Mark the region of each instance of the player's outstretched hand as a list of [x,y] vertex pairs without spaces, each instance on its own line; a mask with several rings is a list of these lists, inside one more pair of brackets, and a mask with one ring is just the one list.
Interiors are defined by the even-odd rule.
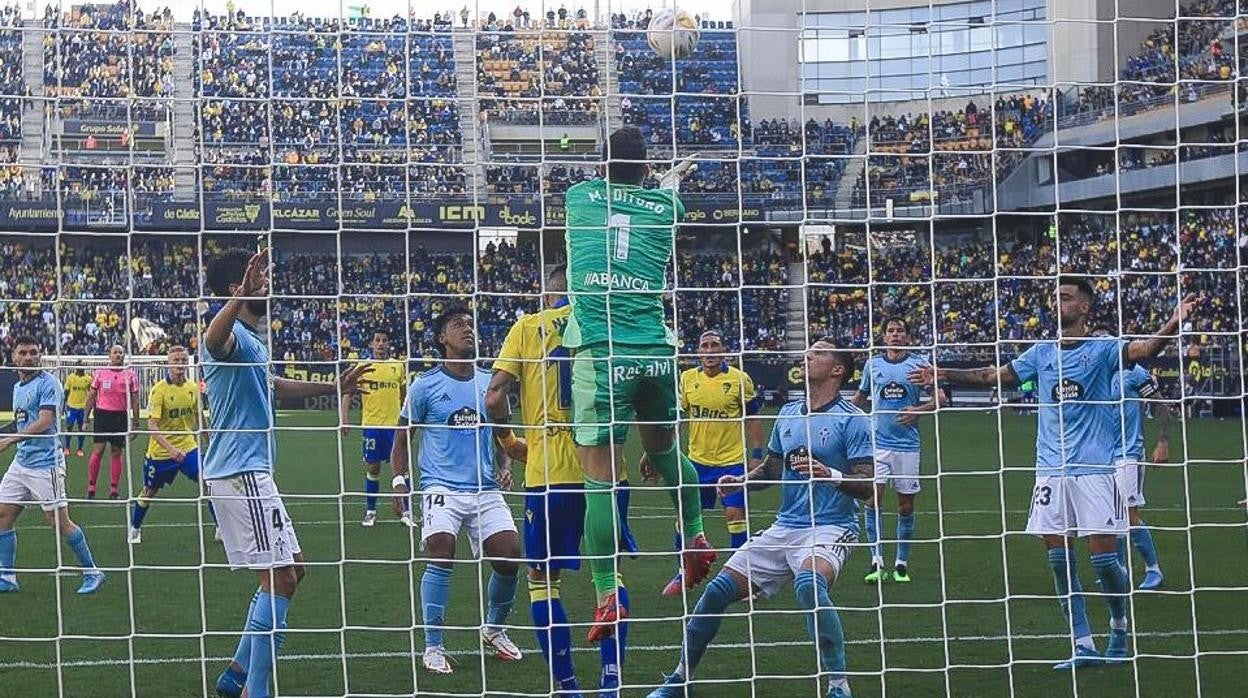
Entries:
[[717,491],[721,498],[734,493],[742,489],[746,481],[745,475],[723,475],[717,482]]
[[648,454],[644,454],[639,462],[639,467],[643,482],[652,483],[660,482],[660,477],[657,470],[653,465]]
[[904,408],[898,416],[898,424],[905,426],[911,426],[917,424],[920,418],[926,411],[916,406],[912,405]]
[[683,158],[678,162],[669,170],[665,173],[659,176],[659,188],[668,189],[679,190],[679,186],[683,179],[697,169],[696,159],[697,155],[696,153]]
[[1181,328],[1183,321],[1188,318],[1195,307],[1198,299],[1196,294],[1189,293],[1183,298],[1175,308],[1171,318],[1171,322],[1176,324]]
[[1169,462],[1169,453],[1168,442],[1164,441],[1160,441],[1156,444],[1151,456],[1151,462],[1154,464],[1160,464]]
[[369,394],[368,389],[362,388],[359,384],[361,379],[371,373],[374,369],[370,363],[363,363],[355,366],[342,373],[339,379],[339,392],[341,395],[360,394]]
[[269,283],[269,248],[265,247],[251,257],[244,272],[243,279],[236,292],[236,296],[246,298],[258,298],[267,296]]
[[825,481],[834,484],[839,483],[843,478],[843,474],[838,470],[830,468],[819,461],[809,456],[803,456],[796,459],[792,465],[794,471],[813,480]]
[[935,368],[929,365],[923,365],[915,367],[908,372],[907,377],[911,383],[922,386],[930,386],[934,384],[935,380]]

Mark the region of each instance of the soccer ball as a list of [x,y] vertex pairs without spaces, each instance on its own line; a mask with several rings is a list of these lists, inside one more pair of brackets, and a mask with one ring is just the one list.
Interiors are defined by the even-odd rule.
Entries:
[[692,53],[700,37],[700,31],[694,19],[688,12],[678,9],[665,9],[654,15],[649,23],[647,31],[647,41],[651,49],[663,59],[685,58]]

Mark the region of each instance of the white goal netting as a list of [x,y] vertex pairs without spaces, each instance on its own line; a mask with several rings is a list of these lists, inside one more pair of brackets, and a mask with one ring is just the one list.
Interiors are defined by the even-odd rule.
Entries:
[[[664,297],[682,371],[699,367],[704,332],[719,333],[723,364],[748,374],[758,399],[713,403],[699,387],[681,391],[680,446],[692,458],[764,456],[778,409],[811,391],[800,362],[811,343],[824,336],[856,359],[841,393],[871,410],[862,382],[867,359],[886,356],[889,318],[903,321],[912,351],[946,370],[1005,365],[1039,342],[1059,338],[1058,277],[1086,278],[1093,291],[1089,329],[1130,340],[1152,336],[1188,294],[1196,305],[1158,355],[1140,363],[1158,392],[1112,399],[1118,430],[1141,408],[1146,492],[1123,538],[1131,641],[1121,664],[1054,674],[1077,644],[1058,598],[1085,600],[1094,642],[1104,651],[1111,630],[1086,543],[1074,545],[1082,591],[1064,596],[1040,543],[1024,532],[1034,502],[1038,384],[943,385],[940,408],[919,418],[917,494],[886,488],[870,526],[865,518],[828,595],[842,628],[843,670],[854,695],[1154,695],[1239,695],[1248,677],[1244,348],[1248,207],[1244,69],[1248,69],[1248,5],[1242,0],[750,0],[680,3],[700,33],[692,54],[672,60],[648,46],[647,23],[671,2],[511,2],[212,3],[170,8],[120,1],[0,9],[0,405],[12,409],[16,338],[35,337],[54,376],[106,365],[109,348],[120,343],[140,376],[143,415],[171,344],[188,346],[196,384],[205,327],[220,306],[205,285],[206,263],[231,247],[272,249],[267,315],[259,327],[274,378],[332,384],[349,364],[376,358],[375,335],[385,333],[405,383],[442,363],[435,317],[461,302],[473,310],[479,366],[489,371],[514,323],[554,302],[548,275],[566,260],[567,189],[603,174],[609,136],[623,125],[639,127],[656,177],[684,157],[698,158],[679,190],[686,216],[674,229]],[[505,626],[525,658],[503,663],[484,645],[493,569],[459,542],[444,619],[449,676],[423,668],[430,616],[421,603],[431,554],[391,510],[390,465],[370,480],[364,461],[389,458],[368,427],[392,416],[312,388],[274,392],[275,476],[307,561],[272,675],[274,695],[560,695],[562,630],[584,696],[616,671],[625,695],[647,695],[680,661],[684,630],[706,585],[672,598],[658,594],[677,571],[673,505],[662,485],[643,481],[636,428],[620,449],[629,471],[627,524],[641,551],[618,559],[631,604],[625,648],[586,643],[596,599],[588,562],[557,584],[525,582],[529,561],[549,563],[524,535],[534,515],[522,463],[505,498],[523,544],[516,600]],[[150,441],[145,422],[124,446],[119,500],[86,499],[93,438],[64,440],[69,505],[109,582],[93,596],[76,596],[80,567],[33,508],[18,520],[17,592],[0,595],[0,694],[215,696],[217,677],[234,655],[256,575],[230,571],[198,486],[180,475],[144,506],[142,543],[130,543]],[[826,695],[843,673],[822,664],[801,603],[787,583],[774,598],[732,605],[695,676],[697,693],[733,696]],[[780,487],[703,512],[718,572],[736,544],[776,520]],[[875,556],[868,535],[877,537],[884,580],[863,583]],[[709,416],[733,427],[697,435]],[[533,361],[567,359],[538,347]]]

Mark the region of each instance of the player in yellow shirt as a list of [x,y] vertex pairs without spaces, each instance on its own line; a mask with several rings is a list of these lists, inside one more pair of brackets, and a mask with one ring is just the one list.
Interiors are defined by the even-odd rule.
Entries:
[[[361,381],[362,458],[365,470],[366,511],[360,525],[370,527],[375,525],[381,466],[389,461],[395,433],[399,423],[400,411],[405,399],[407,386],[405,361],[392,358],[389,332],[376,330],[370,342],[372,371]],[[342,434],[349,433],[348,421],[351,401],[341,400]],[[412,526],[410,512],[405,511],[401,519],[404,524]]]
[[66,432],[64,438],[64,454],[68,457],[70,450],[71,432],[78,432],[78,442],[76,454],[79,458],[84,456],[84,448],[85,434],[83,430],[85,422],[85,410],[92,381],[92,376],[86,373],[84,368],[78,366],[65,378],[65,394]]
[[[701,505],[704,510],[714,508],[718,499],[717,482],[726,475],[744,476],[746,469],[746,440],[749,445],[749,469],[759,466],[763,458],[764,432],[761,420],[753,417],[758,414],[761,404],[750,375],[727,363],[725,346],[720,332],[709,330],[699,337],[700,366],[685,370],[680,377],[679,391],[683,418],[689,426],[688,454],[698,474],[701,487]],[[735,550],[746,542],[748,535],[744,489],[721,497],[731,546]],[[679,571],[664,590],[663,595],[677,596],[683,588]],[[674,538],[677,551],[682,549],[683,538],[678,530]]]
[[[561,340],[571,311],[566,299],[566,269],[560,265],[546,275],[545,310],[521,317],[509,331],[493,365],[494,374],[487,392],[486,407],[497,437],[508,456],[525,463],[525,506],[523,530],[532,616],[540,646],[551,669],[556,691],[579,692],[572,659],[570,626],[560,598],[560,570],[579,570],[581,562],[580,546],[585,518],[584,478],[571,432],[571,360]],[[618,632],[601,643],[600,688],[610,692],[618,689],[620,660],[627,637],[626,624],[621,621]],[[620,548],[631,553],[637,549],[627,525],[629,491],[625,480],[617,490],[617,506],[621,520]],[[510,418],[509,394],[518,385],[522,437],[516,437],[508,423]],[[621,582],[618,599],[625,608],[628,604],[627,592]]]
[[[198,385],[187,377],[189,354],[183,346],[172,346],[168,352],[167,376],[151,387],[148,398],[148,429],[150,433],[143,471],[144,488],[132,507],[129,541],[132,545],[141,543],[141,527],[149,509],[151,501],[163,487],[172,483],[179,471],[194,483],[199,483],[197,434],[202,428],[202,410]],[[215,520],[215,515],[209,502],[209,510]]]

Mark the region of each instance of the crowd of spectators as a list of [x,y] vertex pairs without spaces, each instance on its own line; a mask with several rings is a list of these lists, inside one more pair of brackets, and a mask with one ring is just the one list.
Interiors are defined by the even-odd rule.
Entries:
[[1234,54],[1237,10],[1236,0],[1195,0],[1179,4],[1177,20],[1165,20],[1140,43],[1139,52],[1129,56],[1118,73],[1118,83],[1114,86],[1095,86],[1083,88],[1062,104],[1062,122],[1073,123],[1075,119],[1098,119],[1130,114],[1154,107],[1172,105],[1176,99],[1193,102],[1205,95],[1225,88],[1214,83],[1227,83],[1235,79],[1237,59]]
[[114,3],[75,5],[63,11],[47,6],[44,17],[44,28],[57,30],[46,33],[43,42],[44,94],[64,98],[57,103],[61,117],[85,116],[107,118],[128,118],[147,121],[165,118],[174,89],[174,67],[173,14],[168,7],[148,13],[123,0]]
[[14,162],[21,142],[21,124],[23,111],[30,105],[30,89],[25,80],[23,72],[24,59],[20,9],[12,4],[0,8],[0,162]]
[[591,33],[579,31],[518,31],[510,24],[499,26],[497,19],[492,24],[487,20],[477,38],[477,90],[482,97],[481,108],[490,118],[516,123],[534,124],[538,123],[553,124],[596,123],[603,93],[595,49],[595,39]]

